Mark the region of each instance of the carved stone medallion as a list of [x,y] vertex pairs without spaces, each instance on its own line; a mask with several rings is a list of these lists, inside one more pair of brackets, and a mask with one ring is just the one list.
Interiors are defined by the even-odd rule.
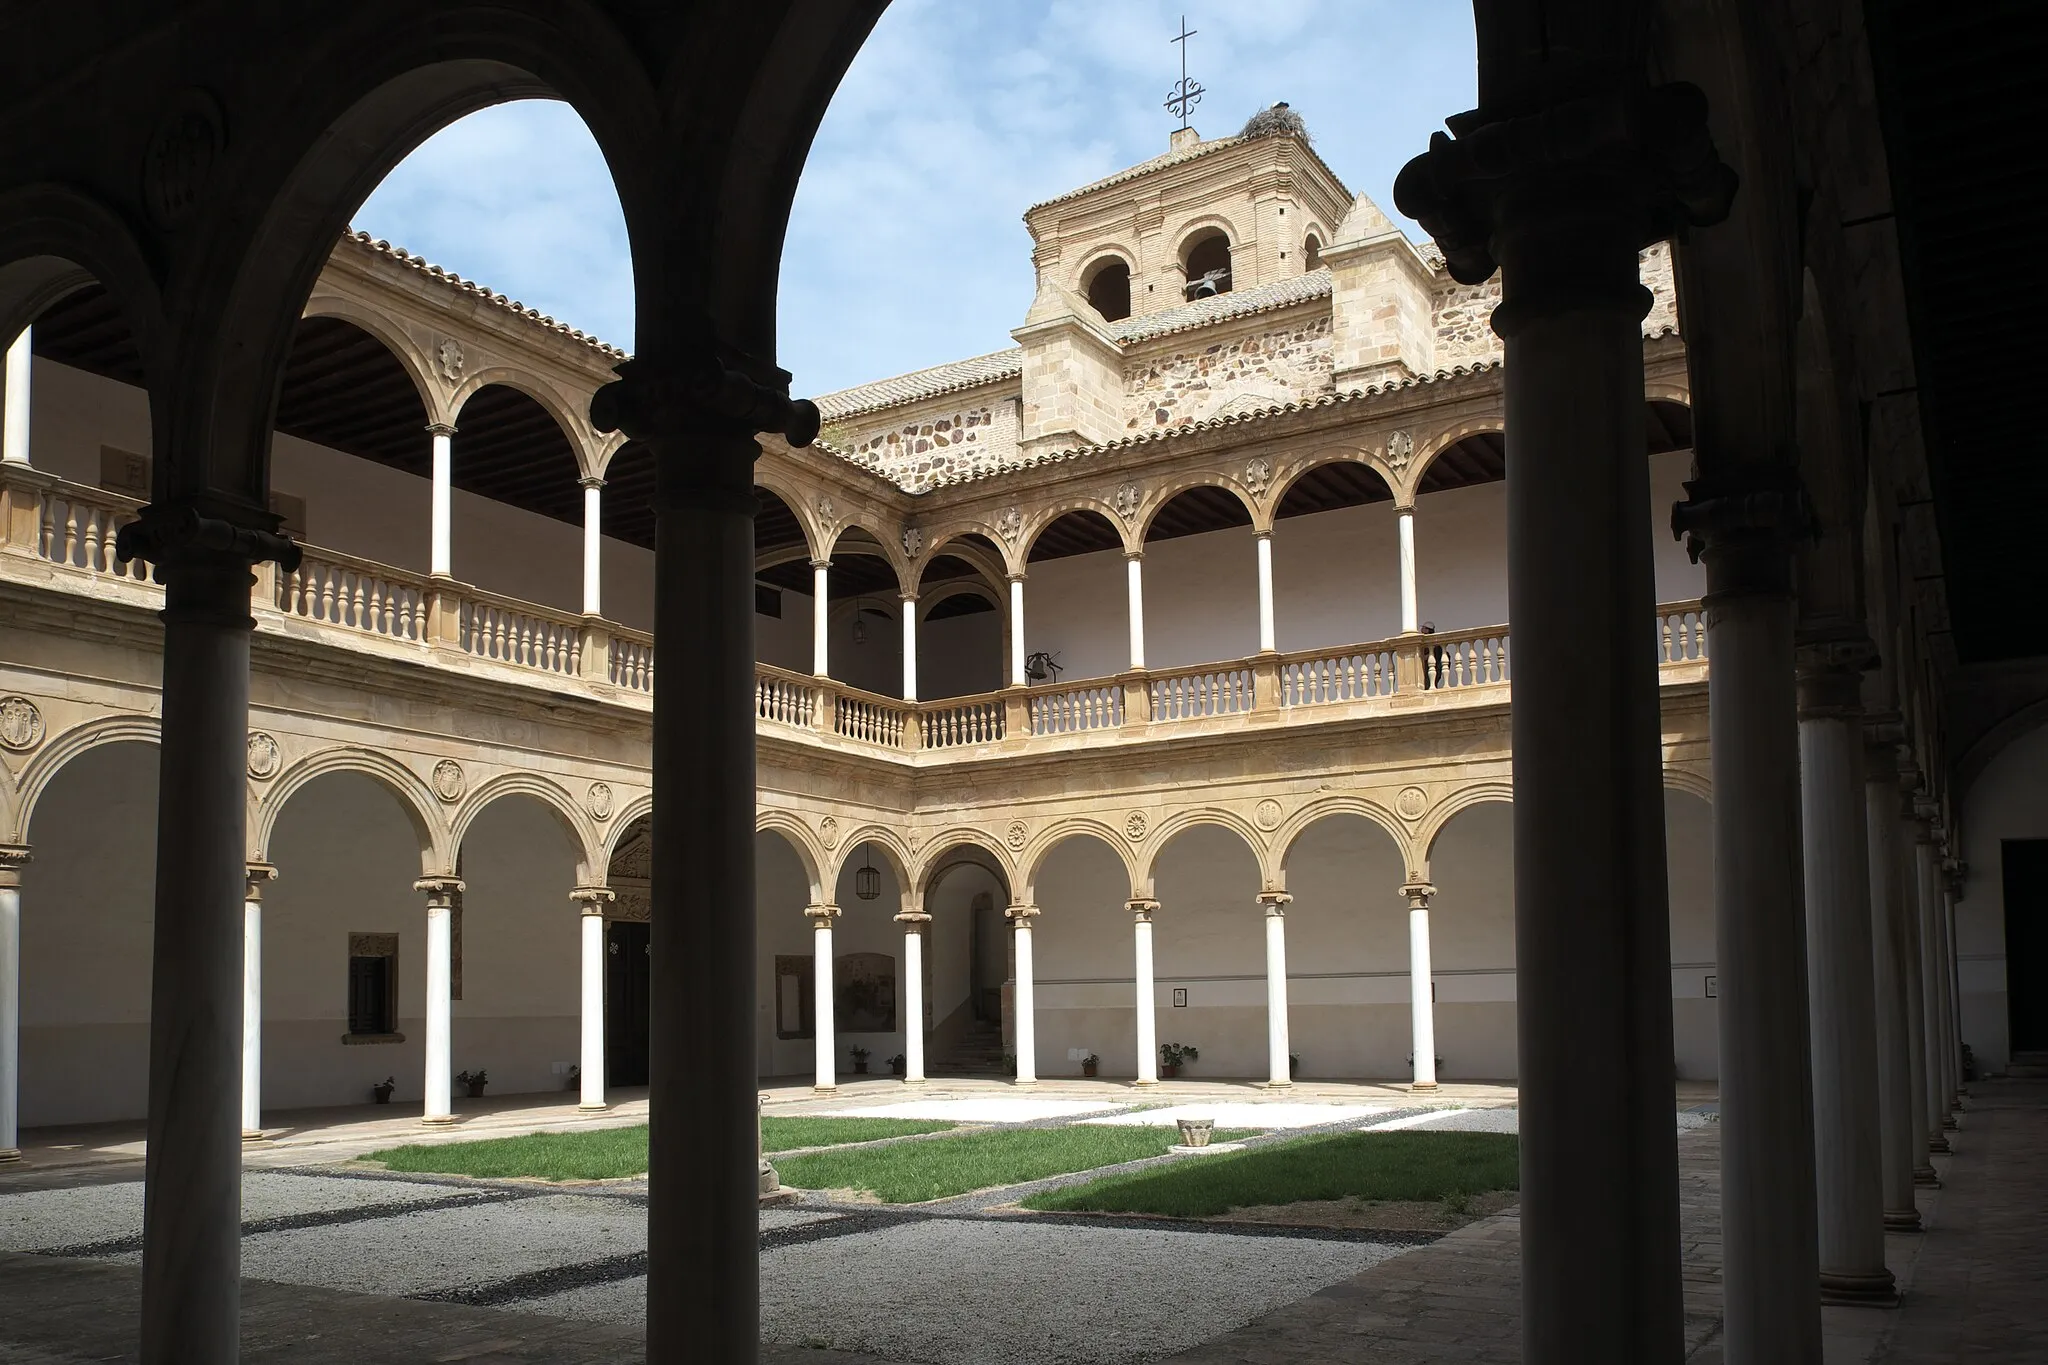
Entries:
[[839,823],[834,816],[828,815],[822,818],[819,823],[820,839],[823,846],[828,849],[835,848],[839,840]]
[[1269,485],[1272,471],[1270,462],[1263,457],[1257,457],[1248,462],[1244,475],[1245,486],[1255,496],[1262,494]]
[[278,744],[272,736],[263,732],[250,732],[247,741],[247,770],[250,777],[260,780],[271,778],[278,772],[280,764],[280,753]]
[[599,821],[607,820],[614,812],[614,794],[612,788],[606,782],[598,781],[590,785],[587,795],[588,809],[593,818]]
[[1127,482],[1118,488],[1114,497],[1114,505],[1120,516],[1127,522],[1133,520],[1138,510],[1141,500],[1141,490],[1135,482]]
[[1014,505],[1003,510],[997,519],[996,528],[1005,540],[1014,543],[1021,532],[1023,521],[1021,511]]
[[1028,829],[1022,821],[1013,821],[1008,828],[1006,836],[1006,841],[1012,850],[1021,851],[1028,839]]
[[836,507],[832,499],[828,496],[820,496],[816,501],[816,509],[821,519],[828,524],[832,522],[836,514]]
[[921,555],[925,542],[924,532],[920,528],[910,527],[903,532],[902,542],[905,553],[914,559]]
[[1412,434],[1406,431],[1395,431],[1389,435],[1387,442],[1386,455],[1389,466],[1396,471],[1404,470],[1412,459],[1414,446]]
[[438,345],[435,356],[436,368],[443,379],[451,384],[460,382],[466,360],[465,354],[459,342],[453,338],[445,338]]
[[1421,787],[1410,786],[1402,789],[1398,794],[1395,802],[1396,810],[1403,818],[1411,821],[1419,818],[1427,808],[1428,804],[1427,794]]
[[1125,835],[1133,842],[1139,842],[1145,837],[1148,827],[1147,819],[1143,812],[1133,811],[1128,814],[1124,826]]
[[1254,822],[1260,830],[1270,832],[1278,827],[1282,820],[1283,808],[1277,800],[1268,798],[1259,802],[1254,813]]
[[31,700],[22,696],[0,697],[0,747],[18,751],[30,750],[40,744],[45,734],[45,722],[39,710]]
[[153,134],[144,155],[142,174],[143,199],[149,216],[161,227],[174,228],[190,216],[215,168],[225,144],[225,128],[218,105],[207,92],[194,88],[181,92]]
[[460,764],[453,759],[444,759],[435,765],[432,774],[432,784],[438,796],[445,802],[452,803],[458,801],[466,791],[466,776]]

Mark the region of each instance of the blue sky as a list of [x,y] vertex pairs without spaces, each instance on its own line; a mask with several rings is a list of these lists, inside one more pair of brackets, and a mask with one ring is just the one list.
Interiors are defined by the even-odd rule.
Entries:
[[[1472,106],[1475,81],[1471,8],[1457,0],[1161,0],[895,0],[845,79],[816,139],[788,229],[780,303],[780,362],[794,373],[797,393],[817,393],[1007,346],[1034,293],[1024,208],[1164,151],[1175,120],[1160,106],[1180,72],[1173,37],[1184,12],[1192,30],[1188,70],[1207,90],[1191,121],[1207,137],[1234,133],[1255,110],[1284,98],[1306,118],[1318,151],[1347,184],[1393,212],[1391,180],[1446,116]],[[563,105],[529,101],[482,111],[442,131],[401,164],[356,214],[355,225],[616,344],[632,346],[632,292],[623,225],[604,165],[581,122]]]

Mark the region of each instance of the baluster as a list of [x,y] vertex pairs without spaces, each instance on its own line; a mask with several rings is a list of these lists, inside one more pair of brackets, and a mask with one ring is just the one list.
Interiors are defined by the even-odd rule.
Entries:
[[67,499],[63,551],[61,562],[67,565],[73,565],[77,554],[79,540],[78,519],[78,505]]

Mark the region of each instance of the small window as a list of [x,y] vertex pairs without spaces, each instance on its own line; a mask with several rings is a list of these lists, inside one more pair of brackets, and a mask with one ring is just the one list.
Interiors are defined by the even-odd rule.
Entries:
[[1191,300],[1230,292],[1232,287],[1232,262],[1229,239],[1219,230],[1211,229],[1206,233],[1193,238],[1185,249],[1184,268],[1186,283],[1186,297]]
[[782,594],[780,589],[760,583],[755,583],[755,613],[779,620],[782,616]]
[[1319,269],[1321,262],[1320,255],[1322,247],[1317,235],[1311,234],[1305,238],[1303,246],[1303,268],[1305,272]]
[[398,936],[394,934],[350,934],[349,939],[348,980],[348,1009],[349,1033],[353,1036],[378,1036],[395,1034],[397,1030],[397,987],[396,968]]
[[1087,284],[1087,301],[1105,321],[1114,322],[1129,318],[1131,310],[1131,278],[1129,265],[1120,259],[1111,259],[1097,266],[1090,274]]

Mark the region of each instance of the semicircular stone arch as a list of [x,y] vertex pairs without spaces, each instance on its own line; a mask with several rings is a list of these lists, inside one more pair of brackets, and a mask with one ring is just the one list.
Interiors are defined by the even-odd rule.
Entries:
[[26,843],[36,804],[64,767],[88,751],[107,744],[129,742],[160,743],[160,724],[154,716],[126,715],[93,720],[46,739],[14,783],[13,817],[7,842]]
[[1037,878],[1051,856],[1062,846],[1076,839],[1090,840],[1102,844],[1116,857],[1132,887],[1136,885],[1137,861],[1126,833],[1092,817],[1070,817],[1054,823],[1040,832],[1017,856],[1017,893],[1020,903],[1035,904]]
[[391,794],[418,838],[422,876],[455,876],[455,851],[444,803],[429,784],[404,763],[372,749],[348,746],[318,751],[283,771],[272,783],[256,813],[250,841],[250,861],[268,863],[270,843],[280,815],[298,792],[322,777],[351,771],[370,777]]
[[1261,890],[1281,890],[1282,877],[1272,859],[1270,845],[1251,821],[1233,811],[1212,807],[1199,807],[1172,813],[1149,832],[1142,853],[1136,861],[1138,874],[1134,881],[1137,886],[1148,887],[1155,883],[1160,858],[1177,837],[1197,827],[1212,826],[1226,829],[1238,835],[1256,862]]
[[459,860],[468,831],[494,802],[524,796],[548,810],[576,851],[578,885],[592,885],[603,866],[599,863],[601,840],[580,808],[567,791],[549,779],[530,772],[511,772],[492,777],[471,790],[460,803],[451,821],[449,841]]

